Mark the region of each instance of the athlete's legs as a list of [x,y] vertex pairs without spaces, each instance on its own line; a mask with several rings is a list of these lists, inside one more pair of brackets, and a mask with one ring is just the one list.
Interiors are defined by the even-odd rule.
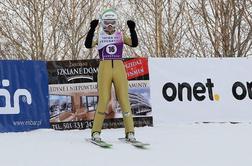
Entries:
[[125,133],[134,132],[134,123],[133,121],[131,109],[129,101],[128,90],[128,82],[126,73],[124,65],[122,61],[120,60],[114,60],[113,80],[113,81],[115,88],[116,95],[118,99],[120,105],[122,109],[123,114],[123,118],[125,127]]
[[102,127],[105,116],[105,112],[107,109],[111,93],[112,75],[112,70],[111,61],[109,60],[103,60],[105,61],[100,61],[98,75],[98,91],[99,97],[97,109],[95,115],[94,121],[92,129],[92,133],[97,132],[101,132]]

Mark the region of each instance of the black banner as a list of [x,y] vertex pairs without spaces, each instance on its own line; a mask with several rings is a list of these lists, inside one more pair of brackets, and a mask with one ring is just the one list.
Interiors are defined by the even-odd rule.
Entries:
[[[95,59],[89,60],[63,61],[50,61],[47,63],[49,79],[49,93],[50,121],[51,127],[57,130],[76,129],[82,129],[91,128],[99,98],[97,88],[97,77],[99,64],[99,60]],[[128,58],[123,60],[129,81],[129,99],[136,127],[147,126],[145,125],[152,126],[153,124],[151,112],[152,110],[149,100],[150,100],[149,75],[148,68],[148,59],[144,58]],[[123,127],[122,115],[122,111],[120,106],[116,99],[115,90],[112,85],[111,92],[111,98],[105,114],[104,128],[116,128]]]

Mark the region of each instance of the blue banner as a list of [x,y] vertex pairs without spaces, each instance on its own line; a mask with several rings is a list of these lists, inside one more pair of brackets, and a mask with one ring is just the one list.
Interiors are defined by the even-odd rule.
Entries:
[[48,101],[48,78],[46,62],[40,61],[22,61],[8,60],[0,61],[0,132],[25,131],[42,128],[49,128],[50,126],[49,122]]

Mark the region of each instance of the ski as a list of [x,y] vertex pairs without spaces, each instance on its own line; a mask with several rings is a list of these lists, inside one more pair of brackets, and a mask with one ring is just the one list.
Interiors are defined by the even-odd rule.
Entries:
[[150,145],[151,144],[140,142],[142,141],[136,141],[138,140],[133,141],[129,141],[124,138],[118,138],[119,140],[125,143],[131,144],[132,145],[138,148],[142,148],[143,149]]
[[87,141],[92,143],[93,144],[103,148],[111,148],[112,146],[113,145],[106,142],[101,140],[102,141],[95,141],[89,138],[90,139],[86,139]]

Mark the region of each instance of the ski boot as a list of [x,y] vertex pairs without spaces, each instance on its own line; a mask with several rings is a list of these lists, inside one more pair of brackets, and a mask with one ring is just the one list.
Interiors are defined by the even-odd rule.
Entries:
[[99,134],[99,132],[96,132],[92,133],[91,139],[96,142],[101,142],[100,132]]
[[135,142],[136,140],[135,135],[134,137],[134,132],[128,132],[126,135],[125,139],[127,140],[125,141],[131,142]]

